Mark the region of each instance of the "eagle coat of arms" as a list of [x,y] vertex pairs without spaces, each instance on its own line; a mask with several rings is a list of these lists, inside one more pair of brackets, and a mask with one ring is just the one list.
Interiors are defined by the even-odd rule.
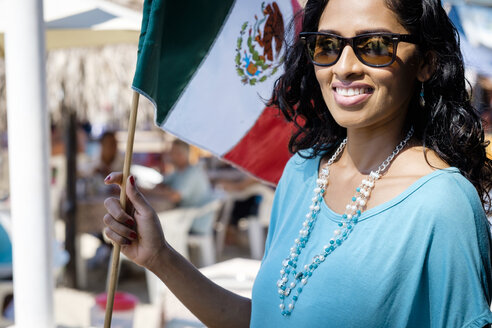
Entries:
[[[284,59],[281,54],[284,38],[284,23],[282,14],[276,2],[273,2],[267,5],[263,1],[261,8],[263,16],[259,17],[255,14],[255,20],[253,24],[247,22],[243,23],[237,42],[235,60],[236,70],[243,84],[255,85],[266,80],[277,72]],[[246,42],[243,41],[246,36]]]

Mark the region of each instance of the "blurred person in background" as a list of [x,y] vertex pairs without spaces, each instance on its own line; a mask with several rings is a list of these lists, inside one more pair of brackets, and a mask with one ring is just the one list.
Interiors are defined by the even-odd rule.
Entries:
[[[115,132],[110,130],[103,133],[99,139],[99,157],[94,161],[80,161],[81,157],[88,159],[86,152],[87,141],[90,129],[84,128],[84,125],[79,125],[77,136],[79,153],[84,155],[78,155],[78,163],[77,167],[78,171],[77,190],[78,196],[82,199],[79,199],[79,207],[78,211],[80,212],[82,208],[92,207],[90,203],[82,205],[80,204],[84,199],[94,197],[105,197],[109,195],[116,195],[119,190],[113,186],[108,186],[104,184],[103,179],[109,172],[122,170],[124,163],[124,157],[118,150],[118,144]],[[93,257],[88,260],[88,268],[92,270],[105,267],[111,253],[111,245],[104,237],[102,231],[93,228],[92,235],[100,240],[101,244],[97,249]]]
[[118,150],[118,143],[116,137],[115,131],[105,131],[100,138],[100,155],[95,165],[94,172],[104,177],[108,175],[110,172],[117,171],[121,171],[123,167],[124,162],[124,158]]
[[[204,205],[212,199],[212,188],[206,172],[200,164],[192,165],[190,162],[190,146],[186,143],[178,139],[175,139],[168,154],[171,163],[174,169],[173,172],[164,176],[163,183],[150,192],[157,193],[172,203],[177,207],[196,207]],[[207,215],[194,220],[190,232],[196,234],[205,234],[209,232],[213,219],[213,215]]]

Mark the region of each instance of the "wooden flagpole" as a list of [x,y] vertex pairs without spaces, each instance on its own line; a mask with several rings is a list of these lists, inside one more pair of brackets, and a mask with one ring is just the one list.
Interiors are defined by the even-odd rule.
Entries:
[[[130,172],[131,161],[133,152],[133,148],[137,114],[138,109],[139,93],[134,90],[132,101],[131,110],[128,127],[128,132],[126,150],[123,171],[123,178],[120,193],[120,203],[122,208],[126,210],[126,194],[125,190],[126,186],[126,182]],[[109,283],[107,286],[107,297],[104,328],[110,328],[111,324],[115,292],[118,275],[120,252],[120,245],[113,243],[112,259]]]

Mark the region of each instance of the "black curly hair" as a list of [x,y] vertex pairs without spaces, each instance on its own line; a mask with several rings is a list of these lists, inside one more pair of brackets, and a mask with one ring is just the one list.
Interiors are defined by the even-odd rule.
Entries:
[[[419,110],[409,110],[407,124],[415,126],[415,136],[424,146],[435,151],[448,164],[457,168],[476,188],[485,208],[489,208],[491,200],[489,194],[492,184],[492,161],[487,158],[485,149],[488,143],[484,140],[484,131],[479,113],[472,107],[466,85],[463,60],[460,50],[458,32],[449,19],[439,0],[385,0],[386,6],[396,14],[400,22],[410,33],[419,37],[418,51],[424,56],[429,53],[435,70],[431,78],[423,84],[425,105],[419,101],[422,84],[416,80],[412,99],[409,106]],[[313,158],[321,154],[333,152],[346,135],[346,129],[338,125],[330,113],[324,100],[311,63],[305,50],[303,41],[296,37],[289,43],[284,66],[285,72],[276,82],[270,104],[278,106],[288,121],[293,122],[297,128],[289,142],[289,150],[293,153],[305,149],[312,149],[308,156],[302,151],[304,157]],[[302,19],[302,31],[317,31],[320,18],[329,0],[308,0],[304,9],[293,20]]]

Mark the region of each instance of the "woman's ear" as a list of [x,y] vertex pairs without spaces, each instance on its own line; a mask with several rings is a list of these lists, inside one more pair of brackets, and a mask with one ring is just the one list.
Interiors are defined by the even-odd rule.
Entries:
[[417,76],[417,79],[421,82],[425,82],[429,79],[431,78],[435,71],[435,66],[436,58],[435,54],[431,51],[428,51],[421,59],[419,65]]

